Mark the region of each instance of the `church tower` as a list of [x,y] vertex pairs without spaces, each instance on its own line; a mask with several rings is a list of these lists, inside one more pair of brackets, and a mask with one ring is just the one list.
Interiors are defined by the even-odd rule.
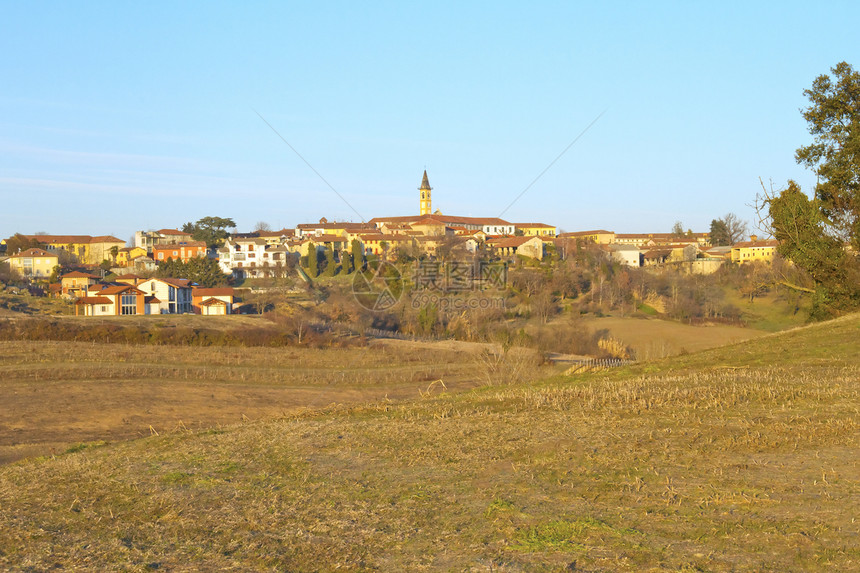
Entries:
[[427,215],[431,214],[431,192],[432,188],[430,186],[426,170],[425,169],[423,176],[422,182],[419,188],[420,194],[420,215]]

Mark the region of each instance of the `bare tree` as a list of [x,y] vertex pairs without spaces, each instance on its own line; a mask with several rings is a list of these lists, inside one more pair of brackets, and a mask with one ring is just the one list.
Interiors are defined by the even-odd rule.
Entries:
[[262,221],[258,221],[255,225],[253,230],[256,232],[270,232],[272,229],[270,225],[266,222]]
[[730,212],[723,217],[722,220],[725,224],[730,244],[735,244],[743,240],[746,236],[748,232],[748,224],[746,221],[742,220],[735,214]]

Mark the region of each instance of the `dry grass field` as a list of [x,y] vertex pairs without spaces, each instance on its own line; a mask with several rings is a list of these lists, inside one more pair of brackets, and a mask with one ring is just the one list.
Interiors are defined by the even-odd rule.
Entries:
[[124,440],[182,428],[198,429],[287,414],[303,408],[317,408],[333,404],[348,404],[419,397],[433,381],[442,379],[450,392],[479,385],[476,362],[470,353],[440,346],[431,351],[392,341],[376,341],[368,348],[275,348],[189,347],[62,342],[0,342],[0,392],[3,398],[0,410],[0,464],[30,456],[60,453],[80,442]]
[[594,330],[607,330],[614,337],[633,349],[637,358],[642,361],[651,360],[733,344],[764,335],[765,331],[737,326],[723,325],[693,326],[671,321],[654,318],[637,318],[604,317],[587,319],[586,324]]
[[[616,371],[422,396],[406,401],[354,402],[207,430],[178,428],[130,441],[80,446],[65,454],[15,462],[0,468],[0,567],[7,569],[329,571],[855,571],[860,566],[860,319],[855,316],[732,345]],[[115,361],[117,378],[182,380],[187,371],[241,389],[241,374],[259,374],[260,387],[275,388],[290,363],[287,349],[281,362],[244,370],[229,353],[213,352],[193,361],[179,350],[142,361],[130,348],[126,363]],[[7,348],[24,386],[36,383],[39,361],[33,347]],[[367,385],[390,374],[377,362],[361,371]],[[306,382],[323,388],[326,369],[318,364]],[[329,368],[329,381],[335,386],[342,366]],[[46,358],[47,379],[62,372]],[[72,376],[76,379],[92,378],[90,370]],[[100,367],[92,357],[81,369]],[[398,353],[397,367],[410,366]],[[84,350],[70,347],[69,358]]]

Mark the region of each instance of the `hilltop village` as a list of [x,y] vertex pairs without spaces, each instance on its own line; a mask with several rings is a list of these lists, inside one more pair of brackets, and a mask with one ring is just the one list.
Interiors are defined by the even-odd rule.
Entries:
[[341,265],[350,272],[372,260],[396,261],[406,259],[451,260],[455,258],[481,256],[501,261],[531,260],[542,261],[549,255],[560,258],[588,244],[610,259],[629,267],[675,267],[693,274],[711,274],[725,263],[771,262],[776,252],[777,241],[755,238],[730,245],[712,246],[711,233],[691,232],[628,234],[604,230],[590,230],[559,233],[555,225],[535,222],[517,223],[494,217],[455,216],[432,210],[431,188],[426,170],[420,183],[418,215],[377,217],[365,222],[341,222],[322,219],[315,223],[302,223],[291,229],[225,233],[211,241],[195,240],[195,229],[165,229],[135,232],[133,246],[114,236],[60,235],[16,235],[0,242],[0,263],[6,263],[10,272],[33,284],[42,284],[49,294],[74,299],[77,314],[88,316],[154,314],[229,314],[236,312],[234,290],[229,286],[205,286],[186,278],[166,278],[157,274],[159,266],[172,262],[212,261],[233,282],[284,276],[297,271],[305,280],[317,276],[321,264]]

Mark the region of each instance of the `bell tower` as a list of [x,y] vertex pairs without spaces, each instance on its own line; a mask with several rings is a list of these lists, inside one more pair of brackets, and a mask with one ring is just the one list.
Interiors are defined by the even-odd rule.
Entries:
[[420,215],[427,215],[431,214],[431,192],[432,188],[430,187],[426,169],[423,174],[422,184],[419,188],[420,196]]

